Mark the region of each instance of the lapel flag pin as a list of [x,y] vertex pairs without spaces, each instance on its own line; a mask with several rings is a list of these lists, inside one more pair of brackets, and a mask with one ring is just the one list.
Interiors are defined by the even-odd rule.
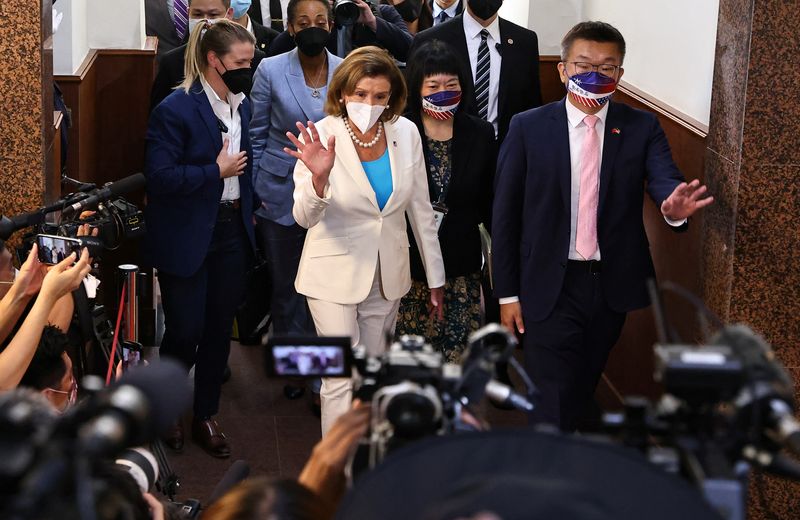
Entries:
[[509,38],[507,41],[507,42],[509,45],[513,45],[514,42],[513,39]]
[[620,129],[616,127],[614,128],[612,128],[611,131],[612,134],[620,135],[621,133]]

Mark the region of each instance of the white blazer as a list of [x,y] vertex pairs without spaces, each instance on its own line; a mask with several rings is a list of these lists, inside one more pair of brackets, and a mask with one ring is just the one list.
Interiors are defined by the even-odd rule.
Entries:
[[383,295],[389,300],[399,299],[411,288],[409,245],[405,215],[408,215],[425,267],[429,287],[442,287],[445,282],[445,273],[430,200],[421,141],[417,127],[410,121],[401,117],[392,123],[385,123],[384,128],[390,159],[393,188],[392,194],[381,211],[352,141],[340,117],[329,116],[316,124],[322,142],[326,144],[330,134],[335,136],[336,157],[323,198],[318,197],[313,187],[311,173],[299,159],[294,170],[293,216],[298,224],[308,229],[295,283],[297,292],[306,296],[338,304],[358,304],[367,298],[373,281],[379,258]]

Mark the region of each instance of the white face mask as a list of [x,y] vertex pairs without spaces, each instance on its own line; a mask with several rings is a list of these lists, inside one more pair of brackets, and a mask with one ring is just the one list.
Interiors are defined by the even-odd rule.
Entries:
[[346,102],[347,118],[360,130],[362,134],[366,134],[377,122],[385,110],[389,106],[385,105],[374,105],[358,102]]
[[221,18],[206,19],[202,18],[189,18],[188,23],[188,33],[191,34],[197,25],[202,22],[207,22],[212,25],[218,22]]

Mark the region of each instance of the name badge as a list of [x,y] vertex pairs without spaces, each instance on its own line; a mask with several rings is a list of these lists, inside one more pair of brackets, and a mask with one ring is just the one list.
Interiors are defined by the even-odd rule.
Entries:
[[437,201],[432,203],[435,225],[438,234],[438,232],[442,223],[449,210],[445,204]]

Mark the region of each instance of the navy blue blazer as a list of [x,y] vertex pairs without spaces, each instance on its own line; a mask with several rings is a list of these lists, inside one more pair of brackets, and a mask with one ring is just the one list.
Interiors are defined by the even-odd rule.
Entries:
[[[174,276],[191,276],[199,269],[206,256],[211,241],[224,184],[216,160],[223,143],[218,122],[200,82],[196,81],[188,94],[182,89],[175,90],[151,112],[146,138],[145,174],[147,178],[147,203],[145,214],[148,227],[146,248],[154,267]],[[249,102],[246,98],[239,107],[242,128],[240,149],[249,152],[246,171],[239,177],[242,219],[253,251],[255,244],[252,216],[257,203],[252,184],[252,154],[248,132],[251,113]]]
[[[493,210],[492,246],[494,293],[499,298],[519,295],[524,319],[535,321],[545,319],[553,309],[562,287],[569,253],[570,223],[571,174],[568,123],[564,99],[512,117],[509,132],[500,150],[496,177]],[[645,281],[655,273],[643,221],[643,201],[644,187],[658,207],[684,179],[674,163],[666,137],[655,115],[611,101],[605,126],[598,213],[598,241],[602,259],[602,290],[608,304],[617,312],[625,312],[649,305]]]

